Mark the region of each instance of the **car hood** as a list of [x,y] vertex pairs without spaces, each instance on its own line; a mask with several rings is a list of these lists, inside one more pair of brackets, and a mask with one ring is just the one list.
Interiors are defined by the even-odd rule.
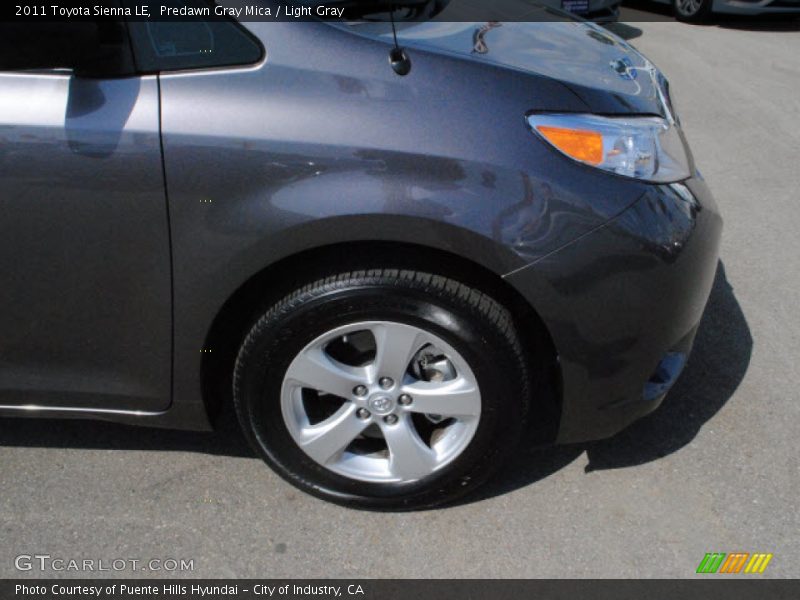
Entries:
[[[591,23],[573,20],[561,13],[556,14],[546,9],[541,9],[551,22],[445,22],[447,9],[433,21],[398,23],[398,38],[400,43],[410,48],[417,47],[458,56],[560,81],[584,101],[589,111],[607,114],[655,114],[664,116],[667,90],[666,81],[656,67],[625,41],[603,28]],[[391,39],[391,28],[384,23],[358,26],[359,32]]]

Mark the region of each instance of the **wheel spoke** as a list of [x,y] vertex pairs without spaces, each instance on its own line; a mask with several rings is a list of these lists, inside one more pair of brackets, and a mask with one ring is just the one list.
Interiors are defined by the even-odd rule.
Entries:
[[[325,332],[306,345],[291,362],[285,374],[281,392],[281,410],[285,425],[294,442],[310,459],[334,473],[353,480],[377,483],[419,481],[452,461],[470,444],[480,421],[481,397],[476,378],[466,360],[447,342],[431,331],[405,323],[374,320],[348,323]],[[310,389],[343,399],[339,404],[330,398],[313,398],[303,390]],[[428,346],[424,363],[417,369],[410,369],[412,360]],[[311,424],[324,406],[337,412],[318,423]],[[372,354],[366,331],[374,338],[374,358],[364,366],[366,352]],[[448,419],[440,428],[434,414]],[[379,429],[384,440],[376,439]],[[343,338],[358,333],[352,340]]]
[[357,408],[354,404],[347,402],[335,414],[319,424],[303,429],[302,434],[304,441],[300,442],[301,448],[315,460],[324,465],[333,458],[341,454],[347,447],[367,426],[369,422],[358,418],[355,413]]
[[454,380],[441,383],[419,382],[404,386],[402,391],[412,396],[413,401],[407,410],[427,414],[435,414],[454,417],[480,416],[481,407],[480,394],[477,386],[462,376]]
[[419,479],[429,474],[436,464],[436,458],[434,453],[420,438],[409,415],[405,415],[394,425],[381,427],[390,453],[389,468],[392,474],[406,480],[414,480]]
[[371,328],[376,344],[376,354],[372,369],[373,377],[390,377],[396,381],[401,381],[411,360],[416,352],[425,344],[425,337],[419,329],[397,323],[382,323]]
[[354,387],[367,381],[366,369],[362,369],[345,365],[335,361],[319,348],[313,348],[300,353],[291,364],[286,374],[286,378],[293,380],[303,386],[345,398],[349,398]]

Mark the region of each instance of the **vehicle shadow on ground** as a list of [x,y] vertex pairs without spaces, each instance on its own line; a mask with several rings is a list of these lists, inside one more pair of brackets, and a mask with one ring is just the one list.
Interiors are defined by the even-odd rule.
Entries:
[[728,16],[719,18],[714,24],[721,28],[741,30],[746,31],[783,32],[800,32],[800,17],[792,16],[786,16],[782,18],[773,16],[755,17]]
[[719,263],[711,295],[699,329],[691,358],[684,372],[659,409],[610,439],[586,444],[549,448],[524,445],[512,462],[505,466],[499,476],[465,502],[496,496],[534,483],[556,472],[586,452],[588,459],[587,472],[636,466],[656,460],[673,453],[690,443],[701,429],[729,400],[744,377],[750,362],[753,342],[748,324],[725,274],[724,266]]
[[739,386],[749,366],[753,343],[751,333],[741,308],[725,275],[724,266],[720,262],[711,296],[697,336],[691,358],[684,372],[660,408],[653,413],[611,439],[595,442],[586,447],[589,460],[587,471],[633,466],[656,460],[678,450],[692,441],[699,431],[727,402]]
[[626,23],[615,22],[613,23],[603,24],[603,27],[623,39],[629,41],[637,38],[643,36],[643,30]]
[[214,432],[201,432],[181,431],[131,426],[102,421],[13,418],[0,418],[0,446],[11,447],[33,447],[85,449],[194,452],[237,457],[256,457],[244,439],[232,410],[223,410],[216,424]]
[[[684,373],[661,407],[655,412],[611,439],[588,444],[548,447],[524,444],[496,478],[460,503],[469,503],[503,494],[532,484],[557,472],[586,452],[589,461],[586,471],[595,471],[635,466],[655,460],[675,452],[692,441],[703,425],[717,413],[733,394],[747,371],[752,349],[752,339],[748,325],[720,263],[707,308],[698,333],[692,357]],[[82,449],[195,452],[236,457],[255,457],[240,432],[232,410],[223,410],[214,433],[200,433],[142,428],[111,423],[76,420],[46,420],[15,418],[0,418],[0,446]]]

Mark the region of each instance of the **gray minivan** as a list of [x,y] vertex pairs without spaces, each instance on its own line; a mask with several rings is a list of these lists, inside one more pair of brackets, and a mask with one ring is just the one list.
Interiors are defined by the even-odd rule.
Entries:
[[0,75],[0,333],[0,415],[78,417],[171,428],[209,430],[222,405],[233,403],[246,436],[260,456],[288,482],[328,500],[369,508],[412,509],[447,502],[476,488],[514,451],[521,435],[559,444],[608,437],[659,405],[685,364],[715,275],[722,219],[692,159],[663,74],[627,43],[600,27],[541,9],[540,22],[447,22],[446,1],[424,18],[336,21],[243,21],[199,15],[188,20],[118,19],[37,22],[5,27]]

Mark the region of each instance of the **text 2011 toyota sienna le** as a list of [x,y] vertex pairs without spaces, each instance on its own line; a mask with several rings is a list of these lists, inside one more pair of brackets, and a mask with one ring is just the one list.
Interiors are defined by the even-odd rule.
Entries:
[[0,258],[0,415],[97,418],[166,428],[208,429],[220,405],[232,401],[247,439],[270,466],[297,487],[329,500],[372,508],[417,508],[449,501],[483,483],[524,434],[571,442],[608,437],[659,405],[685,365],[715,274],[722,220],[695,167],[661,72],[626,43],[595,25],[569,21],[466,23],[426,19],[397,22],[397,47],[390,22],[245,22],[197,18],[187,22],[78,22],[10,28],[3,37],[17,49],[4,55],[0,83]]

